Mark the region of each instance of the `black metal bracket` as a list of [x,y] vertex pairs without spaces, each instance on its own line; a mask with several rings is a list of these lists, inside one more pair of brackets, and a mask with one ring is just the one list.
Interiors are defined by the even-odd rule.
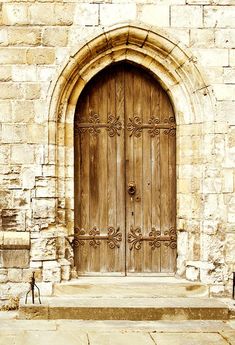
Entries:
[[25,302],[26,305],[27,303],[28,294],[31,292],[32,292],[32,304],[36,303],[35,302],[35,287],[37,288],[38,294],[39,303],[41,304],[40,294],[40,290],[36,284],[35,281],[35,272],[33,272],[30,282],[30,288],[26,295]]

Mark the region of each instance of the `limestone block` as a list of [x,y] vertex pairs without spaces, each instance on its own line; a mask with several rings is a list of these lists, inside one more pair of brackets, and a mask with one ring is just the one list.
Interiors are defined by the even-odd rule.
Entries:
[[31,195],[29,190],[28,190],[17,189],[13,190],[13,201],[14,207],[22,209],[29,209],[30,207],[30,199]]
[[48,282],[60,282],[61,280],[61,272],[60,265],[55,261],[44,261],[43,264],[43,281]]
[[22,269],[21,269],[12,268],[8,269],[8,280],[11,282],[22,282]]
[[9,208],[11,207],[12,197],[12,192],[8,191],[10,190],[6,190],[2,189],[4,190],[0,190],[0,207],[3,208]]
[[234,28],[235,26],[235,7],[233,6],[205,6],[204,11],[204,25],[205,27],[228,28]]
[[228,66],[228,57],[229,57],[227,49],[222,49],[216,48],[212,49],[212,48],[207,49],[199,48],[195,49],[195,47],[192,51],[198,59],[200,63],[204,66],[214,67],[218,66],[219,67],[224,66]]
[[46,154],[44,145],[39,145],[39,144],[35,146],[35,163],[40,165],[41,164],[45,164],[45,156]]
[[[2,212],[1,216],[2,218],[2,227],[4,231],[24,231],[25,229],[25,211],[17,209],[3,209]],[[13,236],[13,232],[12,234],[5,233],[4,236],[4,245],[5,243],[5,237],[7,242],[7,236]],[[21,234],[17,235],[20,236],[20,235]],[[21,235],[24,236],[26,235]]]
[[178,28],[167,28],[167,32],[171,33],[170,34],[181,42],[188,46],[191,44],[189,44],[190,40],[190,33],[189,35],[190,29],[182,28],[184,29]]
[[74,16],[74,24],[79,25],[97,25],[99,24],[98,19],[99,21],[98,15],[99,17],[99,5],[94,3],[77,3],[76,6]]
[[22,64],[26,63],[26,49],[14,48],[9,48],[9,46],[6,50],[6,48],[0,47],[0,64]]
[[2,46],[6,46],[8,45],[8,41],[7,30],[5,29],[1,29],[0,32],[0,45]]
[[207,77],[210,83],[214,84],[217,83],[219,84],[220,83],[222,84],[224,82],[224,78],[223,73],[224,75],[223,68],[224,67],[217,67],[209,66],[211,67],[207,67],[205,71]]
[[21,268],[27,268],[29,265],[29,261],[30,259],[29,254],[29,250],[23,249],[13,249],[15,250],[9,249],[0,250],[0,260],[2,267],[7,268],[14,268],[12,267]]
[[41,296],[51,296],[53,293],[53,283],[51,282],[37,282],[38,288],[39,286]]
[[216,267],[215,266],[212,262],[194,261],[187,261],[186,264],[188,266],[197,267],[195,268],[205,269],[212,270]]
[[29,164],[34,163],[34,149],[33,145],[29,145],[25,144],[18,145],[16,144],[17,145],[12,145],[11,152],[11,161],[12,163],[21,164]]
[[5,248],[7,248],[12,249],[10,248],[17,249],[21,249],[19,248],[25,249],[27,248],[28,249],[30,245],[29,232],[11,231],[4,231],[3,246]]
[[224,229],[222,229],[218,227],[216,235],[201,234],[201,248],[202,260],[206,262],[213,262],[215,266],[219,264],[223,264],[224,262],[225,234]]
[[56,200],[53,198],[40,198],[38,198],[33,199],[33,212],[34,218],[41,218],[41,219],[45,218],[49,218],[54,217]]
[[36,181],[36,197],[55,197],[56,190],[55,189],[55,179],[53,178],[37,178]]
[[235,132],[235,127],[233,126],[231,126],[230,129],[228,137],[228,147],[231,148],[235,148],[235,136],[234,138]]
[[[29,290],[29,284],[27,283],[18,283],[14,282],[14,283],[9,282],[6,284],[4,284],[4,292],[6,296],[12,296],[25,297],[26,292]],[[0,288],[1,290],[1,286]]]
[[235,223],[235,198],[233,195],[230,199],[229,197],[228,208],[228,222]]
[[188,279],[190,281],[194,281],[198,280],[199,276],[199,269],[195,267],[191,266],[187,267],[186,268],[186,279]]
[[234,263],[235,261],[235,234],[233,233],[227,233],[226,236],[225,252],[226,258],[226,262],[230,263]]
[[18,84],[14,83],[8,83],[2,82],[0,83],[1,93],[1,99],[11,99],[9,100],[16,99],[21,99],[23,96],[23,89]]
[[43,32],[42,40],[42,44],[45,46],[50,46],[54,47],[59,46],[67,46],[68,40],[68,30],[67,28],[63,28],[58,27],[54,28],[46,28]]
[[47,237],[49,238],[44,238],[32,239],[31,242],[31,259],[35,261],[54,260],[57,258],[56,238],[51,237],[53,238]]
[[50,2],[46,2],[48,3],[35,3],[30,5],[28,10],[29,14],[30,22],[32,25],[52,25],[54,22],[54,4]]
[[5,143],[15,143],[26,142],[26,126],[23,124],[16,124],[18,125],[10,124],[3,124],[2,127],[2,142]]
[[11,74],[12,66],[0,66],[0,82],[2,81],[6,82],[7,80],[7,82],[11,81]]
[[28,13],[28,7],[27,3],[18,3],[20,4],[14,3],[3,3],[2,9],[3,15],[3,23],[7,25],[22,25],[29,24]]
[[4,122],[11,122],[12,118],[12,107],[11,102],[7,100],[8,101],[0,101],[0,119],[1,123]]
[[134,20],[136,17],[136,5],[134,4],[101,4],[100,7],[100,24],[103,25],[111,25],[116,22],[119,22],[121,17],[123,21]]
[[23,90],[24,98],[27,100],[32,100],[39,99],[41,96],[41,85],[38,83],[28,83],[30,84],[25,83],[24,85],[23,83]]
[[34,270],[41,269],[43,265],[42,261],[32,261],[31,259],[30,264],[30,268],[32,268]]
[[19,123],[22,122],[26,123],[27,122],[32,122],[32,121],[34,118],[34,105],[32,101],[28,101],[24,100],[25,101],[17,101],[13,102],[13,119],[15,123]]
[[41,167],[39,166],[38,166],[31,167],[27,167],[23,168],[21,174],[22,184],[22,188],[25,189],[30,189],[34,188],[35,184],[35,175],[41,175]]
[[[193,5],[191,4],[198,5],[210,5],[212,0],[186,0],[186,4],[188,4]],[[213,1],[214,3],[214,0]]]
[[235,49],[231,49],[230,52],[230,59],[229,63],[231,66],[235,66]]
[[29,48],[27,51],[26,56],[26,60],[28,64],[39,64],[37,65],[44,64],[53,64],[55,61],[55,53],[54,49],[44,47],[46,48]]
[[219,178],[205,178],[202,184],[202,186],[204,193],[220,193],[222,190],[222,179],[218,177]]
[[42,280],[42,270],[40,269],[34,269],[30,268],[28,269],[23,269],[22,272],[22,281],[25,282],[30,282],[30,281],[34,272],[35,276],[34,274],[36,281],[37,284],[37,282]]
[[10,153],[10,149],[9,145],[5,145],[3,146],[4,145],[0,146],[0,163],[3,164],[8,164],[9,162]]
[[175,5],[171,6],[171,26],[174,27],[187,27],[191,28],[196,27],[202,27],[203,19],[202,11],[202,7],[200,6],[182,6],[184,5],[174,6]]
[[233,5],[235,4],[235,0],[186,0],[186,3],[189,4],[194,4],[209,5],[213,4],[214,5]]
[[230,84],[235,83],[235,68],[224,68],[223,71],[224,72],[223,75],[224,83],[226,83]]
[[214,30],[212,29],[208,29],[202,28],[200,29],[191,29],[190,32],[190,46],[200,48],[211,48],[215,47],[215,37]]
[[43,176],[50,177],[54,177],[56,174],[56,166],[53,164],[49,164],[51,165],[43,165]]
[[169,27],[170,15],[170,7],[166,5],[157,5],[148,4],[140,6],[140,10],[139,19],[144,22],[148,24],[153,25],[159,27]]
[[55,72],[55,68],[52,66],[47,66],[39,65],[41,66],[37,66],[37,77],[39,81],[50,81]]
[[235,85],[231,84],[215,84],[213,87],[215,95],[217,100],[221,101],[225,100],[229,101],[230,100],[235,100]]
[[234,48],[235,44],[235,29],[220,29],[215,31],[215,45],[220,48]]
[[12,67],[12,80],[15,81],[37,81],[37,73],[36,66],[18,65]]
[[233,192],[234,190],[234,182],[233,169],[224,169],[223,172],[223,179],[222,192],[226,193]]
[[38,124],[34,123],[32,124],[28,124],[27,127],[27,142],[30,144],[46,144],[47,142],[47,138],[48,132],[46,124]]
[[71,272],[71,263],[65,259],[61,259],[60,258],[59,263],[61,267],[61,280],[70,280]]
[[75,4],[73,3],[57,3],[56,5],[55,3],[54,14],[55,25],[67,26],[73,24],[73,20],[75,9]]
[[[5,283],[8,281],[8,270],[0,268],[0,283]],[[0,262],[2,262],[1,259],[1,250],[0,253]],[[0,292],[2,292],[2,290],[0,287]],[[2,284],[0,286],[1,287]]]
[[8,30],[8,43],[9,45],[26,46],[33,46],[40,45],[41,43],[41,30],[38,28],[32,28],[31,26],[30,31],[28,28],[16,27],[9,27]]
[[204,220],[203,223],[203,232],[206,234],[211,235],[215,235],[217,230],[218,224],[218,220],[216,221],[217,220],[213,220],[209,219],[211,220]]

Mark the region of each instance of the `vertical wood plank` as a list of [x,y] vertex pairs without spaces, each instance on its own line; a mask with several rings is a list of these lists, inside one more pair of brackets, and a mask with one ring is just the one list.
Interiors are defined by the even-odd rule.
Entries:
[[[90,203],[89,228],[90,230],[94,227],[100,228],[99,203],[99,180],[100,168],[99,164],[98,157],[100,157],[100,147],[99,142],[100,138],[100,134],[96,135],[90,133],[90,146],[89,144],[90,152],[90,160],[89,171],[90,169],[89,178],[90,190],[89,197]],[[91,243],[85,243],[89,248],[90,255],[89,256],[90,268],[90,272],[100,272],[100,246],[95,248],[89,244]],[[92,88],[92,92],[90,92],[89,103],[89,110],[94,118],[94,114],[99,114],[99,100],[100,78],[96,82],[96,87]]]
[[[133,136],[133,172],[134,180],[136,184],[136,194],[133,198],[134,212],[134,226],[141,228],[142,233],[144,233],[143,222],[143,210],[141,202],[136,202],[136,197],[139,195],[142,200],[143,196],[143,159],[143,138],[144,134],[141,133],[140,137]],[[142,76],[139,72],[132,68],[131,72],[133,75],[133,87],[131,96],[133,100],[133,116],[137,116],[143,123],[143,103]],[[141,272],[143,268],[144,252],[144,243],[141,250],[136,250],[133,252],[134,260],[134,268],[135,272]]]
[[[161,186],[160,179],[161,181],[160,168],[160,135],[156,135],[155,137],[151,139],[151,155],[152,167],[151,165],[152,173],[151,171],[152,179],[151,191],[152,197],[151,207],[152,211],[152,227],[158,231],[161,227],[160,218],[161,196]],[[151,116],[153,116],[160,119],[161,116],[160,101],[159,95],[160,93],[158,84],[154,81],[152,81],[151,86],[151,107],[150,105],[151,111]],[[152,254],[152,270],[155,272],[161,272],[161,248],[155,248]]]
[[[160,139],[160,148],[161,184],[161,234],[164,235],[169,229],[170,224],[169,219],[169,209],[171,206],[169,196],[169,168],[169,138],[168,134],[165,134],[165,130],[161,128]],[[161,272],[168,272],[169,268],[169,258],[171,254],[171,250],[164,241],[161,245]],[[168,102],[166,100],[163,90],[160,94],[161,122],[164,122],[169,116]]]
[[[149,131],[145,129],[143,130],[142,143],[142,168],[143,190],[142,195],[141,202],[143,217],[143,231],[144,236],[148,236],[152,228],[152,177],[151,166],[153,158],[151,156],[151,141],[156,139],[151,137]],[[142,105],[143,123],[146,124],[148,123],[151,115],[151,82],[149,76],[143,76],[141,83]],[[149,273],[153,272],[152,261],[152,254],[154,253],[149,244],[149,242],[143,242],[143,255],[142,264],[144,272]]]
[[[117,221],[116,223],[116,227],[119,228],[122,235],[122,240],[120,244],[120,248],[115,249],[115,265],[119,271],[125,274],[126,266],[126,237],[126,216],[125,201],[126,186],[125,156],[125,137],[124,128],[120,131],[120,136],[117,135],[115,138],[116,144],[116,157],[115,162],[116,168],[116,172],[112,173],[116,175],[116,217]],[[124,127],[125,118],[124,117],[124,67],[120,66],[116,74],[115,83],[115,101],[116,115]]]
[[[107,150],[107,138],[108,136],[106,128],[102,128],[98,136],[98,140],[97,145],[98,149],[97,156],[97,168],[98,172],[97,176],[98,188],[98,200],[97,211],[99,219],[99,227],[101,235],[107,235],[108,227],[108,220],[107,218],[108,214],[107,199],[108,195],[107,190]],[[108,79],[106,74],[99,80],[98,91],[98,98],[97,102],[99,105],[99,117],[101,123],[107,123],[108,119],[107,108],[107,97],[108,85],[107,87]],[[108,254],[112,254],[108,252],[107,242],[102,239],[99,246],[96,250],[98,256],[99,254],[99,260],[97,256],[97,272],[105,272],[109,269],[109,265]]]
[[133,75],[128,65],[125,69],[125,137],[126,159],[126,183],[125,187],[126,205],[126,239],[127,247],[126,245],[127,268],[127,272],[135,272],[135,260],[134,262],[135,254],[135,250],[130,250],[130,246],[128,242],[128,235],[130,232],[131,226],[134,226],[134,206],[133,202],[127,192],[127,187],[129,182],[135,179],[134,173],[133,154],[133,148],[134,140],[133,136],[130,136],[130,132],[126,129],[130,118],[133,118],[134,114],[134,110],[133,105],[134,101],[133,96],[133,89],[134,85],[133,80]]

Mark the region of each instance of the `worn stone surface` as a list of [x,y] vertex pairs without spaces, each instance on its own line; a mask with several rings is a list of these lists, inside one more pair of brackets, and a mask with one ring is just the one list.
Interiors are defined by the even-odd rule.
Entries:
[[233,344],[234,331],[229,323],[215,322],[211,321],[201,322],[154,322],[108,321],[103,322],[56,320],[58,321],[36,320],[28,321],[14,320],[14,314],[8,315],[0,315],[1,321],[0,327],[1,337],[1,341],[5,344],[31,344],[35,342],[40,345],[45,343],[52,344],[56,343],[61,344],[65,343],[86,345],[91,344],[114,344],[119,345],[132,343],[139,344],[149,344],[153,345],[160,344],[184,344],[188,345],[195,344],[214,344],[226,345]]
[[20,318],[23,319],[70,319],[93,320],[154,320],[172,321],[195,320],[228,320],[228,306],[215,299],[201,298],[139,298],[131,297],[133,298],[121,297],[117,298],[97,297],[92,297],[80,298],[73,296],[61,296],[57,297],[47,297],[42,305],[27,305],[22,301],[20,305]]
[[211,345],[226,345],[228,344],[224,338],[221,335],[217,334],[198,334],[194,333],[188,334],[181,334],[174,333],[170,334],[151,334],[152,337],[157,344],[162,345],[168,344],[169,345],[199,345],[203,345],[207,343]]

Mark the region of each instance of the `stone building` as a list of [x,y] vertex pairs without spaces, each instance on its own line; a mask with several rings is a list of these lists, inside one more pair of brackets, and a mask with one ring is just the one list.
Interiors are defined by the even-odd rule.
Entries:
[[[235,0],[102,0],[93,1],[71,0],[23,1],[3,0],[0,7],[0,141],[0,212],[0,296],[24,293],[33,270],[43,293],[50,294],[53,283],[77,277],[77,270],[83,274],[169,274],[210,285],[211,294],[224,295],[231,293],[231,282],[235,261],[235,197],[234,192],[235,170]],[[128,145],[131,152],[129,158],[125,156]],[[152,97],[157,89],[160,96]]]

